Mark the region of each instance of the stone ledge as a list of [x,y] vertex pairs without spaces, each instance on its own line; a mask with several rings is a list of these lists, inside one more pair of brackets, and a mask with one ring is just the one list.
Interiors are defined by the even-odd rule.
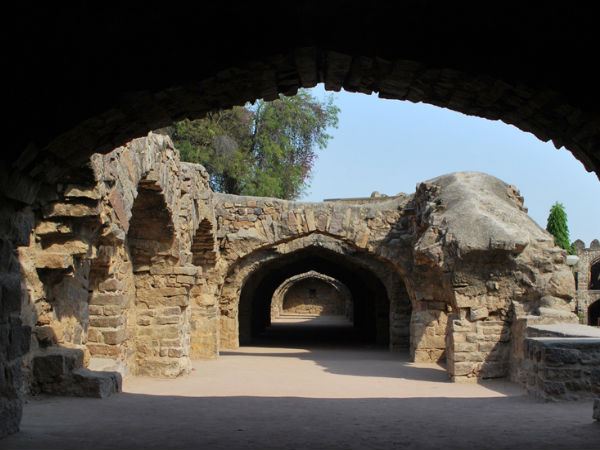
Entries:
[[554,337],[552,336],[561,337],[587,337],[600,339],[600,328],[577,324],[567,323],[558,323],[560,324],[540,325],[530,325],[528,328],[528,335],[531,337]]

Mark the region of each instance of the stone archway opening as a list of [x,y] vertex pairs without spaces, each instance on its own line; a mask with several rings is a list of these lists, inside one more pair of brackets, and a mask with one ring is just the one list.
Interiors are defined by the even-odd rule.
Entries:
[[284,281],[274,292],[271,303],[271,321],[278,318],[282,315],[292,315],[296,314],[316,317],[324,315],[343,316],[351,320],[353,312],[352,294],[346,286],[338,280],[313,270],[308,272],[291,277]]
[[588,325],[593,326],[599,326],[600,328],[600,300],[597,300],[589,306],[588,311]]
[[[306,336],[311,342],[343,339],[346,342],[352,342],[387,347],[393,343],[395,347],[402,340],[395,336],[392,343],[390,330],[404,330],[407,335],[410,325],[410,314],[394,314],[395,309],[411,310],[410,301],[407,296],[401,300],[405,303],[401,309],[394,306],[399,301],[390,296],[381,274],[346,255],[341,255],[321,247],[316,246],[304,248],[263,263],[247,278],[240,292],[239,305],[239,345],[246,345],[272,337],[277,338],[277,333],[273,333],[272,307],[274,295],[279,287],[289,279],[311,271],[315,271],[332,279],[346,287],[351,298],[351,311],[345,311],[348,305],[341,295],[338,301],[339,305],[336,311],[343,320],[332,323],[329,328],[326,323],[310,336]],[[309,277],[295,287],[309,296],[315,281]],[[292,296],[291,300],[296,305],[290,305],[290,309],[310,307],[310,300],[308,306]],[[409,336],[405,336],[404,344],[408,349]],[[289,331],[297,334],[302,332],[299,328]],[[344,323],[350,327],[340,327]],[[302,336],[294,336],[300,340]]]
[[189,337],[186,332],[189,320],[188,313],[189,296],[188,289],[174,282],[170,268],[178,261],[174,252],[175,232],[172,219],[160,186],[151,175],[139,182],[138,195],[134,203],[126,241],[131,262],[132,276],[130,280],[129,293],[132,301],[125,302],[130,309],[129,319],[126,325],[129,333],[134,335],[133,344],[122,351],[134,354],[137,375],[162,376],[174,377],[187,371],[189,361],[185,358],[189,353]]

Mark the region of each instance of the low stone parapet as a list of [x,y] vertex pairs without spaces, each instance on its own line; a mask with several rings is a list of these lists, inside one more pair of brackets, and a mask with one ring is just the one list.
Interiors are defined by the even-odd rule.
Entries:
[[573,400],[600,395],[600,338],[578,337],[535,337],[525,339],[524,344],[525,359],[522,366],[526,380],[526,387],[529,393],[538,399],[547,400]]

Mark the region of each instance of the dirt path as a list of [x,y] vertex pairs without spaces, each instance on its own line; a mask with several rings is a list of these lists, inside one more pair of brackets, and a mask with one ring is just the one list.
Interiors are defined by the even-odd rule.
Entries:
[[245,347],[235,352],[225,352],[218,361],[195,361],[192,375],[173,380],[130,378],[124,382],[124,393],[107,399],[48,398],[33,400],[26,405],[20,433],[0,441],[0,449],[166,448],[239,449],[495,449],[600,449],[600,425],[592,420],[592,402],[538,403],[527,398],[518,386],[500,380],[478,384],[457,384],[448,382],[444,370],[438,365],[408,363],[408,356],[366,348],[310,348]]

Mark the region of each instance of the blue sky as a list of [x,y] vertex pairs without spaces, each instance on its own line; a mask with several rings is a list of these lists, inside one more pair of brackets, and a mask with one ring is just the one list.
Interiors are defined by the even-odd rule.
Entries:
[[[524,197],[530,216],[544,229],[549,210],[555,201],[562,203],[566,209],[571,240],[582,239],[588,246],[592,239],[600,238],[600,180],[589,172],[564,147],[558,150],[550,143],[544,143],[533,135],[499,121],[491,121],[420,103],[379,99],[376,95],[368,95],[343,92],[334,93],[336,105],[341,108],[338,128],[329,130],[332,137],[326,149],[319,151],[309,192],[301,201],[321,201],[326,198],[369,196],[375,190],[388,195],[414,192],[417,183],[451,172],[469,170],[485,172],[516,186]],[[321,85],[309,91],[319,99],[328,94]]]

